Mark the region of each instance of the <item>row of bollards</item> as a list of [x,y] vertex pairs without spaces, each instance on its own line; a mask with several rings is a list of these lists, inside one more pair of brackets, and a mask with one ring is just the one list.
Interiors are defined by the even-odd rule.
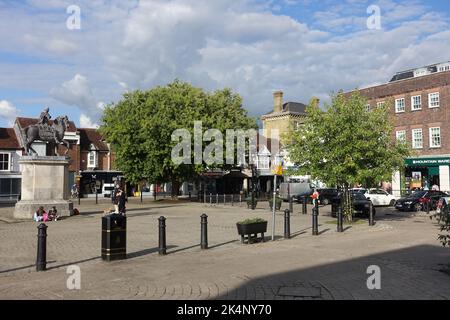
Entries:
[[[122,248],[122,246],[126,246],[125,241],[126,225],[126,221],[122,222],[122,228],[115,228],[118,230],[106,230],[107,217],[102,217],[106,220],[102,222],[102,256],[103,260],[114,260],[109,256],[116,254],[119,259],[126,258],[126,248]],[[46,252],[47,226],[42,222],[38,227],[38,241],[37,248],[36,271],[46,271]],[[158,251],[159,255],[167,255],[166,228],[166,218],[162,216],[158,218],[159,224],[159,236]],[[208,249],[208,230],[207,232],[208,216],[204,213],[200,216],[201,220],[201,226],[200,245],[201,249]],[[319,235],[318,228],[318,223],[319,207],[317,201],[315,201],[312,211],[312,235]],[[103,237],[111,236],[113,234],[120,236],[119,232],[110,232],[113,231],[121,231],[122,242],[120,245],[121,248],[105,248],[104,241],[109,247],[111,244],[111,239],[103,239]],[[284,239],[291,239],[290,228],[290,215],[292,211],[288,209],[284,209]],[[337,232],[343,232],[343,211],[341,206],[338,206],[337,211]],[[374,225],[373,207],[370,203],[369,225],[372,226]],[[127,218],[121,217],[122,221]],[[304,201],[304,208],[306,204],[306,201]],[[117,239],[113,241],[117,243]],[[113,250],[120,250],[120,252],[116,251]]]

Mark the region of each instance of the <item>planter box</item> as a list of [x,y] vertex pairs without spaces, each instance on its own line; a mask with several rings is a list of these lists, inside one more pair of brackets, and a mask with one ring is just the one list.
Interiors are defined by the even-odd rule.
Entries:
[[[281,209],[282,203],[276,203],[276,207],[275,208],[277,211]],[[272,212],[273,208],[272,203],[269,202],[270,209]]]
[[[252,202],[251,196],[250,198],[246,198],[247,208],[251,208]],[[256,209],[257,203],[258,202],[256,196],[254,200],[255,206]]]
[[261,238],[264,243],[264,233],[267,232],[267,221],[263,222],[261,222],[249,224],[242,224],[236,223],[237,227],[238,233],[241,237],[241,243],[244,243],[245,236],[249,237],[248,238],[248,243],[252,243],[252,236],[253,234],[256,239],[257,234],[261,232]]

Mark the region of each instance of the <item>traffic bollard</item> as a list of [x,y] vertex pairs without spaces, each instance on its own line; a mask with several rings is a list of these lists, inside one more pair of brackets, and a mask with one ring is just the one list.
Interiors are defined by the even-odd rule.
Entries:
[[47,230],[47,226],[43,223],[42,223],[37,227],[38,229],[38,235],[37,254],[36,267],[36,271],[45,271],[46,269],[46,248]]
[[373,205],[371,201],[370,200],[369,207],[369,226],[374,226],[373,208]]
[[318,216],[319,212],[317,198],[314,202],[313,206],[312,215],[312,234],[314,235],[318,235]]
[[303,197],[302,206],[302,214],[306,215],[307,213],[307,197],[305,196]]
[[212,193],[210,193],[210,206],[212,206]]
[[207,219],[208,217],[205,213],[201,215],[201,249],[208,249],[208,245],[207,228]]
[[220,204],[219,203],[219,196],[217,192],[216,197],[216,205]]
[[284,238],[286,239],[290,239],[290,211],[289,209],[285,209],[284,214]]
[[431,198],[430,200],[426,202],[426,211],[429,216],[430,210],[430,206]]
[[224,203],[225,206],[226,204],[226,195],[224,193],[224,199],[223,197]]
[[343,232],[343,214],[341,205],[338,206],[337,217],[337,232]]
[[231,194],[231,206],[234,206],[234,194]]
[[166,243],[166,218],[163,216],[162,216],[158,219],[159,221],[159,255],[166,255],[167,248]]

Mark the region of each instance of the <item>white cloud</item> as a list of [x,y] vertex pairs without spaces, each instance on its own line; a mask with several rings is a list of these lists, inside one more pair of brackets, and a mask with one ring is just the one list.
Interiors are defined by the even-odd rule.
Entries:
[[[82,15],[82,29],[71,31],[65,27],[66,11],[50,10],[65,6],[68,2],[57,0],[28,0],[30,4],[49,9],[32,13],[21,6],[14,9],[0,10],[0,43],[8,43],[8,51],[34,57],[39,63],[1,63],[0,88],[31,89],[49,94],[62,103],[80,108],[84,124],[97,124],[101,113],[101,101],[117,101],[124,91],[163,85],[177,77],[210,90],[229,86],[244,97],[244,104],[252,114],[262,114],[272,107],[272,89],[283,89],[287,100],[307,102],[312,95],[324,97],[332,91],[388,81],[393,74],[400,70],[447,60],[450,49],[449,23],[445,13],[437,13],[427,9],[416,1],[405,7],[406,2],[386,0],[373,1],[382,8],[383,30],[366,30],[366,8],[371,1],[349,0],[343,5],[333,5],[328,12],[317,12],[308,23],[280,14],[274,14],[269,10],[274,1],[235,0],[109,1],[78,1]],[[336,29],[347,30],[345,34],[331,32]],[[285,3],[293,5],[296,1],[286,0]],[[297,3],[309,3],[305,0]]]
[[5,100],[0,100],[0,118],[1,118],[7,121],[9,126],[12,126],[14,122],[16,117],[17,117],[19,112],[17,108],[10,102]]
[[81,114],[80,117],[80,128],[98,128],[99,126],[98,124],[92,121],[89,117],[84,114]]

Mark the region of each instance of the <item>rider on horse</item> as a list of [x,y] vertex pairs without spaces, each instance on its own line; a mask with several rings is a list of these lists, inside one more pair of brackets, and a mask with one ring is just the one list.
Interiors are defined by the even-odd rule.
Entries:
[[40,117],[40,121],[39,119],[38,124],[49,124],[49,121],[51,117],[49,114],[49,108],[45,108],[42,113],[41,111]]

